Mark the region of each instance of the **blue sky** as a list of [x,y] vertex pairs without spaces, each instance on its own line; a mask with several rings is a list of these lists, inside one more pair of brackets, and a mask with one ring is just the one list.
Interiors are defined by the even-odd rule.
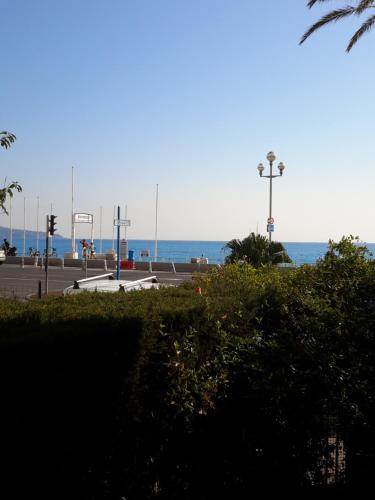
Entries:
[[[227,240],[245,236],[252,230],[264,233],[268,209],[268,181],[259,178],[256,168],[271,148],[286,165],[285,176],[274,183],[275,238],[282,241],[325,241],[352,233],[369,242],[375,242],[375,231],[372,219],[375,180],[373,144],[375,100],[373,89],[375,66],[373,59],[375,32],[364,37],[348,56],[345,52],[347,41],[359,22],[355,19],[322,30],[300,47],[298,41],[305,29],[333,4],[308,10],[303,0],[111,0],[17,0],[1,2],[0,28],[3,41],[0,86],[2,100],[0,129],[12,131],[18,136],[13,148],[0,152],[0,177],[19,180],[25,191],[15,197],[13,205],[14,227],[23,227],[23,201],[26,196],[28,229],[36,228],[36,197],[40,198],[40,219],[46,215],[52,202],[60,234],[70,235],[71,165],[75,168],[75,210],[94,213],[98,235],[99,209],[103,207],[103,235],[111,238],[113,205],[127,206],[132,225],[127,237],[153,239],[155,216],[155,185],[159,184],[159,238],[168,239]],[[6,215],[0,215],[0,226],[9,224]],[[78,236],[88,234],[88,228],[81,227]]]

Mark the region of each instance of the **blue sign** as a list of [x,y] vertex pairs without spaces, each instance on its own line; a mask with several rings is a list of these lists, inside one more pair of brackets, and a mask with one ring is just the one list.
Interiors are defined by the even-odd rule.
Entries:
[[274,232],[274,224],[268,224],[267,227],[267,232]]

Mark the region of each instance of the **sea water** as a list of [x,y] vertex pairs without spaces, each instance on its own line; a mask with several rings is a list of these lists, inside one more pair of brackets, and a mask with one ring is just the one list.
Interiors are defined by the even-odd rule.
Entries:
[[[157,260],[163,262],[171,261],[183,263],[190,262],[192,258],[202,257],[207,258],[209,263],[218,264],[222,264],[230,251],[225,247],[226,241],[193,241],[171,240],[159,240],[157,243]],[[284,245],[287,252],[296,265],[300,265],[306,263],[313,263],[324,255],[327,250],[327,243],[309,242],[311,243],[285,242]],[[136,261],[143,260],[154,260],[155,250],[155,242],[152,240],[128,240],[128,249],[134,251],[134,257]],[[52,238],[52,245],[59,257],[63,257],[64,253],[71,251],[71,240],[63,238]],[[107,240],[95,240],[96,253],[104,253],[113,248],[113,240]],[[17,255],[23,255],[23,239],[17,238],[13,238],[13,244],[17,249]],[[25,247],[27,256],[30,247],[36,249],[37,243],[35,237],[31,239],[26,238]],[[39,250],[43,251],[45,244],[44,240],[39,239]],[[367,244],[368,249],[375,254],[375,244]],[[141,257],[141,252],[146,250],[149,254],[149,258]],[[76,243],[79,254],[81,256],[81,246],[78,239]],[[116,240],[114,246],[116,249]]]

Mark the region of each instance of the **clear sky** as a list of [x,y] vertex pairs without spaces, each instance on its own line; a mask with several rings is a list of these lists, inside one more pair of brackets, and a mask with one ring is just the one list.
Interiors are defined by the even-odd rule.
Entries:
[[[71,192],[71,165],[75,170],[75,210],[94,213],[98,235],[99,209],[103,207],[103,235],[110,238],[113,204],[127,205],[132,225],[127,237],[153,239],[155,223],[155,188],[159,183],[159,239],[227,240],[246,236],[252,230],[265,234],[268,211],[268,180],[259,178],[256,167],[271,149],[286,166],[285,175],[274,182],[275,239],[282,241],[325,241],[352,233],[369,242],[375,242],[375,227],[373,222],[375,178],[374,160],[375,72],[374,54],[375,32],[365,35],[349,55],[344,52],[350,35],[358,25],[358,20],[351,20],[323,29],[300,47],[298,41],[305,29],[334,3],[307,10],[305,0],[33,0],[1,0],[0,129],[13,131],[18,137],[12,149],[0,151],[0,177],[20,181],[25,191],[15,196],[13,206],[13,226],[23,228],[23,203],[26,196],[27,228],[36,229],[37,195],[40,200],[40,220],[44,220],[52,202],[61,235],[70,234]],[[8,225],[8,217],[0,215],[0,225]],[[89,234],[88,228],[81,227],[81,234]]]

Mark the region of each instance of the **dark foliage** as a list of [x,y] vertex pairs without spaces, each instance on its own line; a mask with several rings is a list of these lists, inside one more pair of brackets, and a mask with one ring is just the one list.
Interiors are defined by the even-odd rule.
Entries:
[[229,249],[231,253],[226,259],[226,263],[246,262],[258,268],[263,265],[273,265],[281,263],[290,263],[292,262],[281,242],[269,241],[268,237],[253,233],[252,233],[242,240],[234,239],[228,242],[225,247]]
[[[346,5],[341,8],[337,8],[324,15],[305,32],[301,39],[300,44],[304,43],[313,33],[328,24],[337,22],[349,17],[354,17],[352,16],[360,17],[363,13],[368,12],[370,15],[361,25],[353,35],[348,44],[346,51],[349,52],[362,36],[373,28],[375,24],[375,15],[373,14],[375,5],[375,0],[357,0],[356,5]],[[309,8],[313,7],[315,4],[327,2],[330,0],[310,0],[306,3]]]
[[[24,304],[8,301],[0,302],[0,351],[2,412],[1,417],[1,466],[4,473],[0,486],[1,498],[108,499],[142,500],[147,499],[277,498],[284,495],[299,498],[372,495],[375,460],[375,380],[374,376],[375,268],[364,249],[349,237],[336,244],[331,242],[326,256],[317,264],[285,272],[245,265],[228,265],[199,280],[203,295],[195,295],[192,286],[158,291],[136,292],[122,296],[86,295]],[[343,465],[334,468],[336,450],[332,440],[344,447]]]

